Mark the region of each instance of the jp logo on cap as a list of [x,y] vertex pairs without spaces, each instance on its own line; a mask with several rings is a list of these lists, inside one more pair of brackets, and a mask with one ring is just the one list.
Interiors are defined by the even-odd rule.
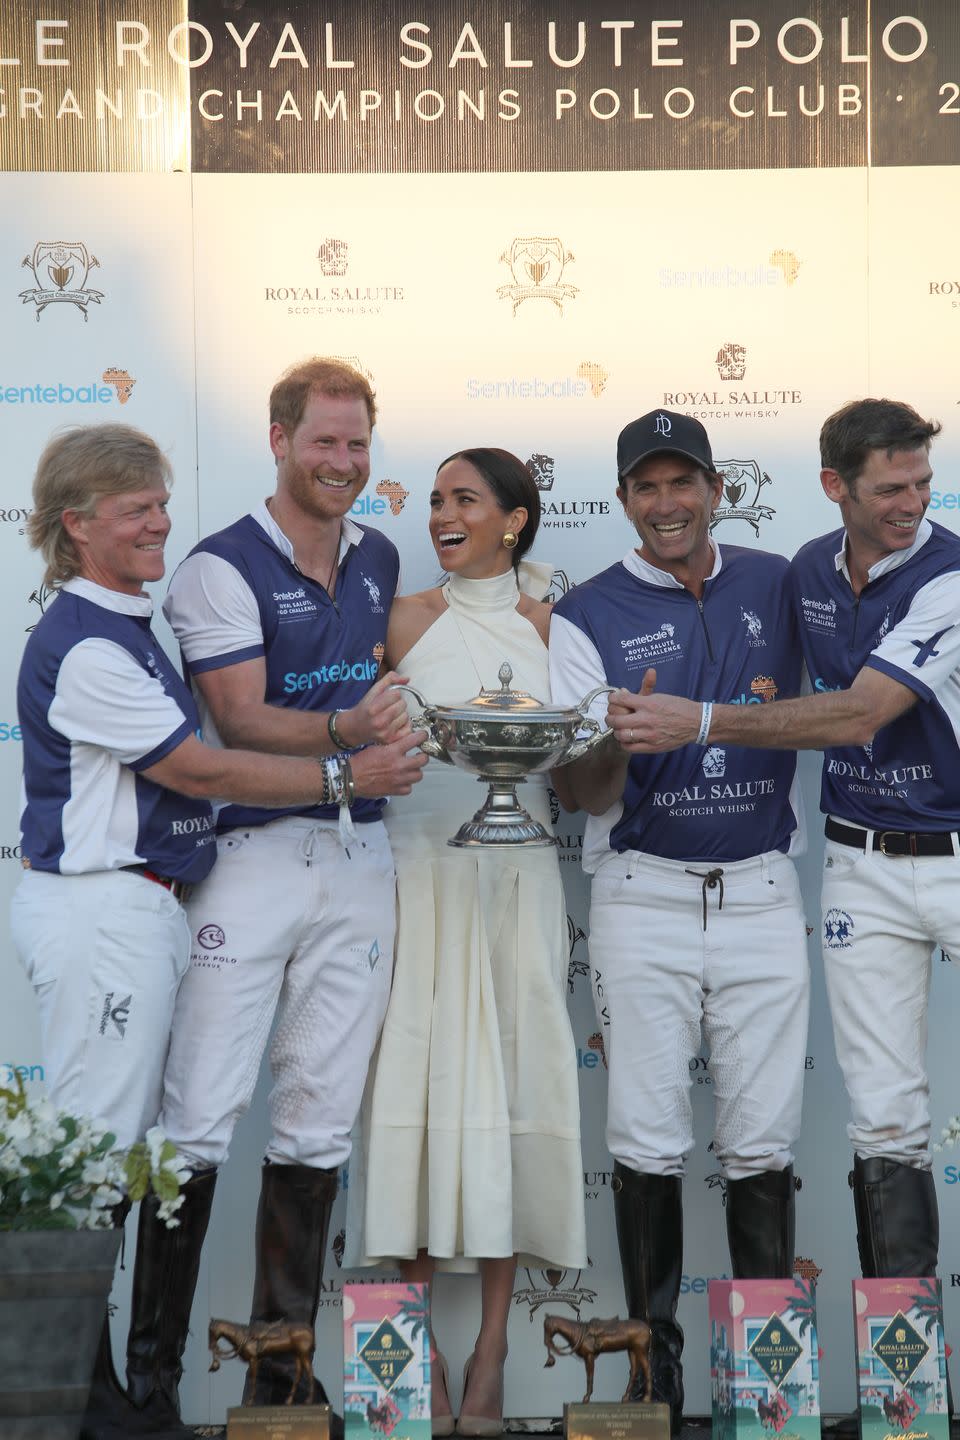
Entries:
[[709,471],[715,468],[710,444],[706,431],[700,422],[688,416],[665,410],[655,410],[626,425],[618,438],[617,453],[618,474],[622,478],[644,460],[659,453],[676,453],[694,460],[696,464]]

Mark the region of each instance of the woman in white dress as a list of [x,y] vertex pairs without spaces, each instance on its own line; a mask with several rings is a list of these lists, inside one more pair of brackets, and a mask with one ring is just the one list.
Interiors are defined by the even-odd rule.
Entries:
[[[393,990],[369,1095],[362,1166],[362,1235],[356,1237],[368,1257],[397,1257],[405,1279],[431,1282],[437,1263],[476,1261],[481,1274],[481,1324],[467,1367],[457,1433],[482,1437],[501,1433],[508,1316],[517,1261],[579,1268],[586,1264],[576,1053],[565,1001],[568,955],[565,909],[556,851],[550,848],[451,849],[445,841],[478,807],[483,793],[473,776],[433,760],[412,795],[391,802],[386,817],[398,875],[398,938]],[[387,639],[387,662],[433,703],[458,704],[498,685],[497,672],[505,659],[513,667],[514,686],[548,702],[547,642],[551,567],[522,561],[540,522],[539,493],[523,462],[503,450],[473,448],[442,463],[431,496],[430,534],[448,580],[440,586],[395,601]],[[434,1367],[434,1434],[455,1430],[442,1358]],[[521,800],[549,828],[547,783],[539,776],[524,787]]]

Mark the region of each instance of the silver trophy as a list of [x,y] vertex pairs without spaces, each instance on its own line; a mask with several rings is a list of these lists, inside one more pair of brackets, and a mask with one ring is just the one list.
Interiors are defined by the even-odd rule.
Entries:
[[505,661],[499,669],[500,691],[481,689],[479,696],[459,706],[433,705],[409,685],[395,687],[413,695],[421,712],[411,717],[414,728],[428,731],[420,748],[432,757],[475,774],[489,788],[484,804],[446,843],[456,847],[500,845],[546,846],[555,844],[555,838],[520,805],[515,788],[528,777],[574,761],[596,747],[607,733],[587,712],[594,698],[614,688],[606,685],[595,688],[574,708],[548,707],[524,691],[511,689],[512,667]]

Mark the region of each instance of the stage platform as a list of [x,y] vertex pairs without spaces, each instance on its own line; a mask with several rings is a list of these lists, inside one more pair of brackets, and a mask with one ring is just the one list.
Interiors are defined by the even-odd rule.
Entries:
[[[505,1433],[532,1437],[543,1436],[553,1436],[562,1434],[562,1423],[560,1419],[549,1421],[545,1419],[529,1420],[517,1418],[506,1420]],[[825,1416],[822,1420],[822,1434],[825,1440],[849,1440],[853,1434],[850,1424],[851,1416]],[[708,1440],[711,1424],[709,1417],[686,1417],[679,1440]],[[202,1425],[194,1428],[198,1440],[225,1440],[226,1426]],[[951,1421],[951,1440],[960,1440],[960,1416],[954,1416]]]

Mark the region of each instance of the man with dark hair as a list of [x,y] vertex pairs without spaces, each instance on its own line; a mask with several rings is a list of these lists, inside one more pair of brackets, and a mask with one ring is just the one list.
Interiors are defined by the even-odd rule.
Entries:
[[926,1015],[933,947],[960,953],[960,624],[960,537],[924,519],[930,496],[929,445],[941,428],[901,402],[867,399],[850,403],[827,419],[821,433],[821,487],[839,507],[844,527],[803,546],[792,564],[793,593],[806,664],[815,694],[772,707],[734,708],[655,694],[618,694],[610,711],[613,730],[630,754],[666,751],[700,734],[704,743],[823,749],[821,807],[826,815],[822,946],[837,1052],[851,1104],[852,1177],[860,1257],[864,1277],[933,1275],[937,1265],[939,1226],[930,1155],[929,1086],[925,1063]]
[[[808,1010],[808,970],[804,921],[791,851],[796,848],[795,755],[705,744],[695,731],[693,742],[665,761],[630,757],[612,736],[587,759],[554,773],[561,802],[588,811],[582,861],[591,874],[590,953],[609,1074],[607,1144],[615,1160],[613,1185],[619,1248],[629,1315],[652,1323],[653,1398],[670,1404],[675,1430],[682,1414],[682,1333],[675,1320],[682,1273],[681,1180],[693,1142],[689,1067],[706,1039],[716,1099],[715,1150],[726,1177],[726,1218],[733,1274],[741,1278],[790,1276],[794,1261],[793,1145],[799,1130]],[[666,689],[683,696],[710,692],[746,708],[777,709],[776,698],[799,690],[800,660],[787,587],[787,563],[782,557],[712,542],[709,525],[722,491],[705,428],[692,418],[661,409],[627,425],[618,440],[618,496],[642,543],[621,561],[563,596],[554,609],[549,643],[553,700],[572,704],[596,685],[633,686],[654,663]]]
[[[273,1018],[270,1140],[262,1173],[251,1320],[314,1322],[339,1167],[349,1156],[351,1131],[389,995],[394,937],[394,869],[381,814],[385,795],[408,794],[427,758],[414,750],[405,706],[390,673],[378,677],[398,568],[397,549],[381,534],[351,521],[348,512],[368,480],[374,396],[362,374],[336,362],[313,359],[288,371],[271,392],[269,441],[278,473],[275,493],[243,519],[201,542],[175,572],[164,607],[197,695],[204,733],[213,744],[315,758],[329,782],[329,804],[262,810],[230,803],[219,810],[216,879],[197,887],[188,904],[192,959],[179,993],[165,1075],[160,1124],[192,1172],[213,1178],[226,1159],[234,1125],[250,1103]],[[145,1207],[138,1239],[138,1272],[144,1283],[133,1295],[127,1378],[138,1400],[157,1389],[175,1401],[206,1222],[171,1239]],[[283,1403],[292,1387],[293,1365],[268,1360],[260,1364],[253,1401]],[[308,1386],[301,1380],[294,1403],[305,1403]]]

